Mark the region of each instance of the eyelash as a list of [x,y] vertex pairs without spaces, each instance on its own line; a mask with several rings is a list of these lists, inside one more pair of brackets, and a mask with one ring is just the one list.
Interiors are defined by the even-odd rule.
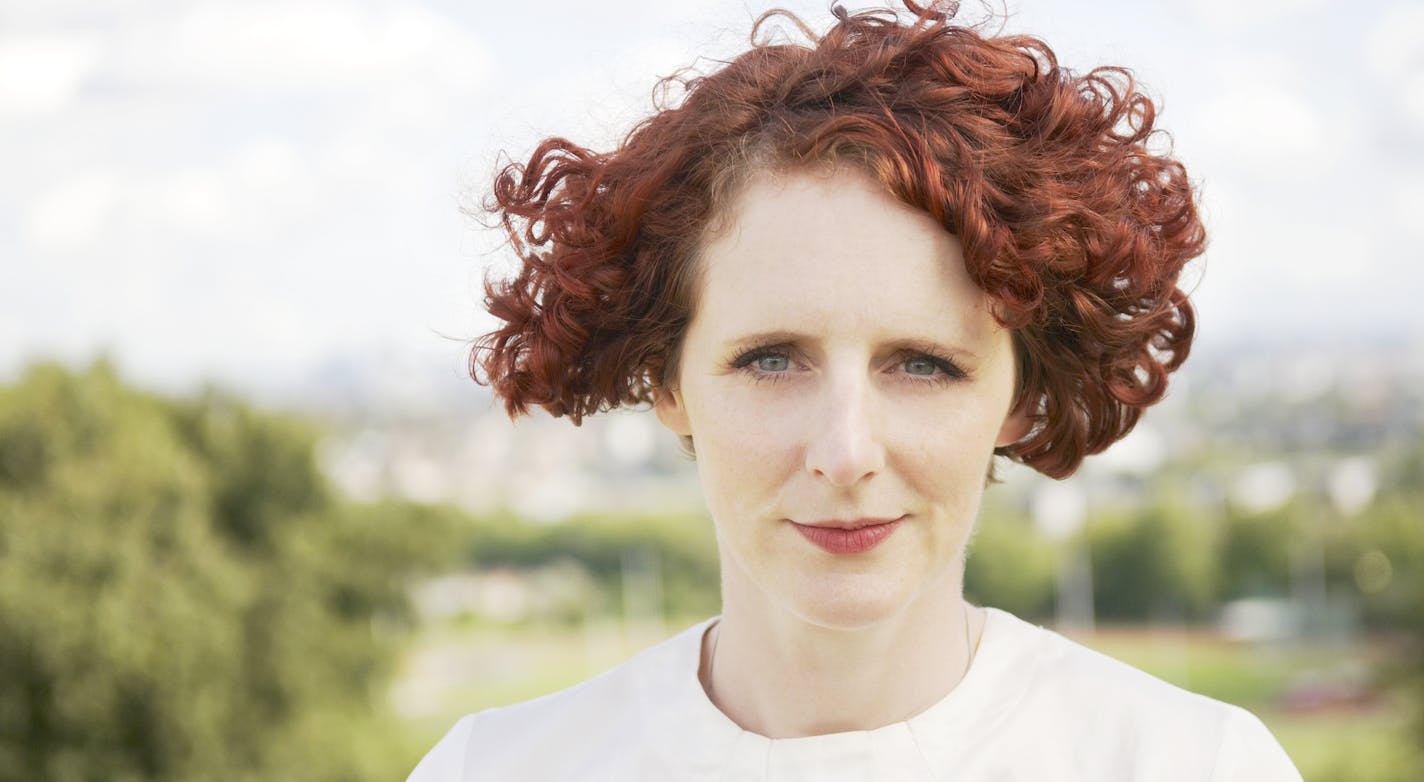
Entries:
[[[965,379],[969,376],[950,358],[922,351],[907,350],[902,353],[897,369],[912,361],[928,360],[938,372],[929,376],[904,374],[916,383],[938,386]],[[760,383],[775,383],[784,380],[788,372],[768,372],[756,369],[755,363],[764,358],[782,358],[791,363],[790,351],[783,346],[764,346],[747,350],[738,355],[731,363],[732,368],[747,373],[753,381]]]

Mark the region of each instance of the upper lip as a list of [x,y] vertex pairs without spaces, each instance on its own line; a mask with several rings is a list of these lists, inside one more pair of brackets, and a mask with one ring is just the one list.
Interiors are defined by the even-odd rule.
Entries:
[[899,520],[902,516],[895,517],[868,517],[849,520],[833,519],[810,522],[792,522],[807,526],[850,530],[870,526],[889,523]]

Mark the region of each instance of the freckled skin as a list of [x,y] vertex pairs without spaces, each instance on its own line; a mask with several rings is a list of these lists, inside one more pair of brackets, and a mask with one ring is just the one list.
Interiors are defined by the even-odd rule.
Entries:
[[[749,611],[768,621],[846,630],[871,627],[908,612],[958,608],[964,546],[974,523],[994,445],[1012,443],[1028,431],[1028,419],[1010,412],[1015,374],[1010,334],[992,319],[989,299],[967,277],[959,242],[926,215],[895,201],[871,178],[850,168],[755,175],[730,207],[730,222],[709,241],[702,258],[702,283],[674,382],[655,406],[665,426],[693,438],[699,473],[719,542],[723,572],[724,620]],[[789,522],[906,517],[892,535],[870,552],[832,555],[810,544]]]

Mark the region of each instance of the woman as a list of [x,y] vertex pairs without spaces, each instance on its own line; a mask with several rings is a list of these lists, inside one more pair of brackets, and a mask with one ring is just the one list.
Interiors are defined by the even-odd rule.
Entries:
[[555,695],[463,718],[412,773],[418,782],[488,779],[1291,780],[1300,778],[1264,725],[1241,709],[1187,693],[998,610],[972,607],[961,597],[965,550],[996,453],[1060,478],[1128,432],[1189,353],[1193,310],[1175,280],[1205,242],[1183,166],[1151,150],[1153,107],[1120,68],[1072,75],[1038,39],[983,36],[908,1],[909,14],[836,11],[837,25],[810,45],[757,45],[714,74],[687,82],[685,100],[643,121],[614,153],[600,154],[554,138],[496,178],[493,203],[524,266],[514,279],[489,285],[487,307],[505,323],[475,350],[477,376],[492,384],[514,416],[534,404],[573,419],[619,405],[648,403],[694,454],[719,543],[723,612],[604,674]]

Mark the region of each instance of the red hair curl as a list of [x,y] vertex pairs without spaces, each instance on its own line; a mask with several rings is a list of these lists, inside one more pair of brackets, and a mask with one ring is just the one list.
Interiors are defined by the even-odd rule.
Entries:
[[1001,304],[998,318],[1013,332],[1018,368],[1018,407],[1036,414],[1036,425],[1023,440],[998,452],[1053,477],[1063,477],[1132,430],[1144,408],[1163,398],[1168,376],[1187,358],[1194,331],[1193,307],[1176,283],[1184,264],[1204,251],[1205,237],[1185,168],[1168,155],[1153,153],[1155,108],[1123,67],[1100,67],[1081,75],[1061,67],[1045,42],[1029,36],[984,36],[930,8],[906,1],[910,21],[887,9],[850,14],[837,7],[834,27],[805,44],[757,42],[762,27],[780,15],[807,30],[789,11],[764,13],[753,28],[752,48],[711,74],[661,82],[685,87],[680,105],[662,108],[636,126],[614,152],[598,153],[561,138],[545,139],[524,164],[508,164],[498,173],[487,209],[498,216],[523,266],[512,280],[486,280],[486,307],[505,324],[479,341],[471,353],[471,376],[492,386],[513,416],[535,405],[573,420],[616,406],[651,402],[654,390],[675,378],[680,341],[695,308],[698,247],[740,183],[756,169],[838,163],[861,165],[902,202],[927,213],[961,240],[969,276]]

